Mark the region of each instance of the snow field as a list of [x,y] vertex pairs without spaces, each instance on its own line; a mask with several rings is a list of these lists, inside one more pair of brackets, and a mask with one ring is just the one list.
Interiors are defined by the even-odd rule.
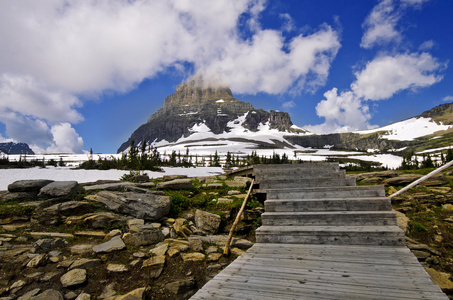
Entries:
[[[128,174],[130,171],[118,170],[77,170],[66,167],[51,167],[43,168],[35,167],[37,168],[21,169],[0,169],[0,190],[7,190],[7,186],[17,180],[40,179],[46,179],[58,181],[76,181],[80,183],[93,182],[100,180],[119,180],[124,174]],[[223,170],[219,167],[200,167],[194,168],[168,167],[164,167],[164,172],[144,171],[151,178],[158,178],[167,175],[186,175],[190,177],[200,177],[217,175],[223,173]]]

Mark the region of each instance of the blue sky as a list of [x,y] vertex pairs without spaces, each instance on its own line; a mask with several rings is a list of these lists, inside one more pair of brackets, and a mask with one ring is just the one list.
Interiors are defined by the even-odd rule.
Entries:
[[264,1],[260,0],[214,1],[209,0],[133,1],[120,0],[112,1],[14,1],[0,0],[0,140],[26,142],[37,152],[82,152],[92,148],[94,152],[113,153],[148,117],[162,106],[165,97],[173,92],[178,84],[196,74],[202,74],[212,85],[219,84],[230,86],[236,99],[252,103],[255,108],[289,111],[294,124],[318,133],[341,132],[382,126],[414,116],[437,105],[453,101],[453,73],[450,60],[453,54],[453,0],[385,0],[381,1],[323,0]]

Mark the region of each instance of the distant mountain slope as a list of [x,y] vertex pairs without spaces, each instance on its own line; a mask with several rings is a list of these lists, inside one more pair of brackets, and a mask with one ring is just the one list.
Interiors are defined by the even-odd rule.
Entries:
[[435,121],[437,122],[441,122],[445,125],[453,125],[453,103],[446,103],[448,104],[443,104],[436,107],[428,111],[426,111],[420,115],[420,117],[431,118]]
[[318,135],[311,135],[292,137],[286,137],[287,140],[296,145],[307,147],[320,148],[328,146],[332,149],[339,150],[356,150],[365,152],[371,150],[387,151],[389,150],[393,151],[404,148],[415,152],[432,148],[437,148],[449,146],[453,146],[453,140],[451,139],[453,134],[453,103],[438,106],[430,110],[424,112],[419,116],[408,119],[375,129],[345,133]]
[[2,152],[6,154],[34,154],[34,153],[29,147],[26,143],[21,143],[8,142],[4,143],[0,143],[0,152]]
[[[253,139],[266,124],[266,130],[273,130],[288,133],[305,133],[306,131],[293,125],[288,114],[284,112],[274,111],[267,112],[261,109],[256,109],[249,103],[243,102],[234,98],[229,87],[204,87],[201,77],[178,85],[174,94],[169,95],[164,102],[164,106],[151,116],[147,122],[134,131],[129,139],[119,147],[118,152],[122,152],[130,146],[132,139],[137,144],[144,141],[157,143],[161,142],[174,143],[189,137],[193,140],[196,133],[198,138],[220,138],[240,137],[244,139]],[[203,137],[200,132],[206,133]],[[232,133],[233,128],[235,133]]]
[[420,151],[428,149],[452,146],[453,140],[453,103],[443,104],[424,112],[419,116],[371,130],[329,134],[314,134],[292,124],[290,116],[284,112],[255,109],[251,104],[235,99],[228,87],[207,87],[200,76],[177,86],[175,93],[166,97],[163,107],[149,117],[147,122],[134,131],[129,139],[119,147],[118,152],[126,151],[133,140],[136,145],[145,140],[157,147],[161,153],[183,152],[190,148],[191,154],[209,155],[216,151],[223,153],[247,154],[257,149],[284,149],[294,152],[305,152],[311,149],[328,149],[346,151],[372,152],[376,151],[398,153],[403,150]]

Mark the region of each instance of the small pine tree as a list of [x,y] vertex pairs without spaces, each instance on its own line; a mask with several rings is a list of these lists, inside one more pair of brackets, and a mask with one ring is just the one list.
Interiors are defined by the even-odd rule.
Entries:
[[452,161],[453,159],[453,152],[452,148],[450,148],[447,150],[446,159],[445,157],[446,162]]

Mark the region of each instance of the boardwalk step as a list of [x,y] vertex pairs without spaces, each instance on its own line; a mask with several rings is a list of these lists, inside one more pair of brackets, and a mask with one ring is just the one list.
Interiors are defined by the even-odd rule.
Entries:
[[266,212],[301,212],[314,211],[312,212],[321,211],[362,211],[366,210],[373,211],[388,211],[392,210],[391,202],[389,198],[383,197],[370,197],[366,198],[360,198],[340,199],[336,198],[330,199],[299,199],[277,200],[266,200],[264,203]]
[[340,169],[338,163],[327,163],[324,162],[320,163],[313,163],[291,164],[277,164],[265,165],[263,164],[254,166],[254,172],[257,174],[261,172],[265,172],[279,170],[288,170],[292,172],[296,172],[302,170],[302,171],[307,170],[315,170],[318,172],[328,171],[331,172],[338,172]]
[[385,190],[383,186],[340,186],[336,187],[329,187],[307,188],[299,188],[277,189],[264,189],[267,194],[267,199],[308,199],[331,198],[346,198],[369,197],[385,197]]
[[346,177],[346,172],[343,170],[333,172],[326,170],[327,171],[307,170],[283,170],[277,169],[275,170],[271,170],[264,172],[256,172],[256,177],[258,181],[277,179],[286,179],[297,178],[304,179],[324,177],[335,178],[342,178]]
[[274,168],[267,170],[259,170],[255,171],[256,177],[262,179],[272,179],[276,176],[288,176],[286,177],[296,176],[299,178],[310,178],[323,176],[330,177],[346,177],[346,170],[340,170],[336,171],[326,170],[306,169],[290,169],[292,170]]
[[316,187],[339,186],[346,186],[355,185],[355,180],[351,180],[348,178],[343,178],[339,177],[335,178],[325,177],[319,177],[321,178],[299,179],[294,178],[290,179],[280,180],[282,179],[267,180],[263,182],[260,182],[260,189],[266,189],[274,187],[285,188],[295,188]]
[[257,243],[277,243],[300,244],[322,244],[345,245],[381,245],[390,246],[405,245],[405,239],[403,231],[396,226],[261,226],[256,231],[256,239]]
[[261,215],[264,226],[347,226],[352,226],[356,225],[365,226],[376,226],[397,225],[395,215],[395,213],[391,211],[383,211],[379,212],[369,211],[346,211],[342,212],[267,212]]

